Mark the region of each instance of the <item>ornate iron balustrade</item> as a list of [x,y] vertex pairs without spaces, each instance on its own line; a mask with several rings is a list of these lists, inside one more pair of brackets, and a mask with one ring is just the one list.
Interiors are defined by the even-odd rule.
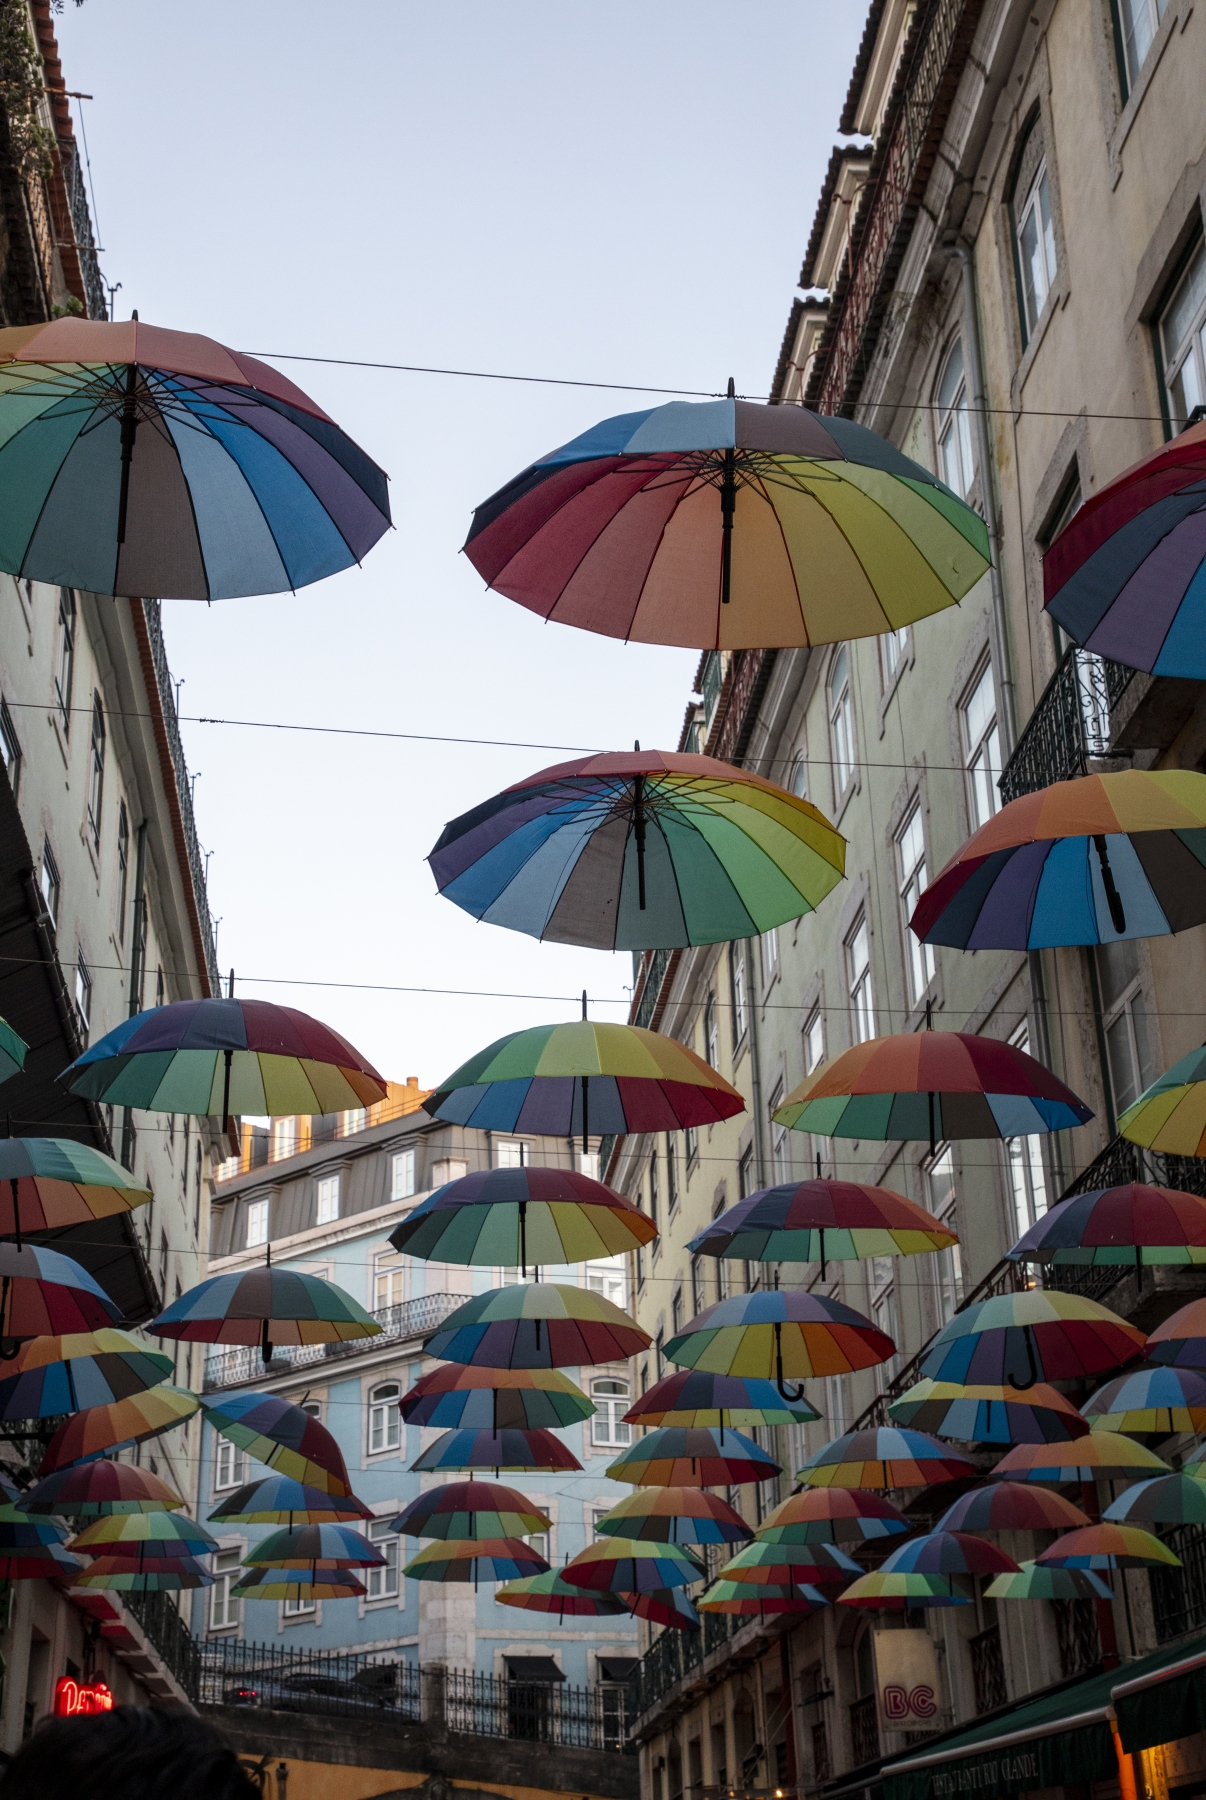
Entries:
[[519,1682],[465,1670],[448,1669],[444,1687],[445,1722],[449,1730],[491,1737],[517,1739],[535,1743],[617,1752],[625,1748],[628,1727],[625,1688],[618,1684],[582,1688],[560,1683]]
[[[1117,1136],[1104,1149],[1059,1195],[1060,1201],[1078,1194],[1141,1181],[1206,1196],[1206,1159],[1154,1153]],[[1047,1265],[1042,1276],[1044,1286],[1102,1302],[1112,1289],[1133,1273],[1133,1265],[1124,1264],[1099,1266]]]
[[1061,1678],[1067,1679],[1078,1674],[1093,1672],[1100,1667],[1102,1655],[1097,1613],[1097,1602],[1089,1599],[1053,1600]]
[[969,1644],[977,1715],[995,1711],[1008,1703],[999,1626],[995,1624],[971,1639]]
[[105,286],[99,270],[92,223],[77,146],[73,138],[58,138],[58,149],[79,263],[84,282],[89,319],[108,320],[108,307]]
[[669,949],[660,949],[653,952],[647,966],[646,976],[631,1024],[639,1027],[647,1027],[653,1015],[672,953]]
[[1110,715],[1137,671],[1072,646],[1065,652],[1024,729],[998,783],[1003,802],[1087,772],[1089,760],[1111,754]]
[[[348,1358],[377,1351],[387,1343],[419,1338],[435,1330],[468,1297],[463,1294],[436,1293],[375,1311],[371,1316],[382,1327],[381,1334],[349,1341],[314,1345],[276,1347],[267,1374],[288,1372],[274,1367],[279,1360],[290,1368]],[[265,1372],[259,1347],[237,1346],[218,1353],[205,1360],[203,1391],[234,1386],[263,1379]]]
[[643,1658],[630,1686],[629,1714],[633,1721],[647,1712],[672,1688],[707,1657],[726,1643],[732,1634],[733,1625],[729,1615],[706,1612],[701,1616],[701,1629],[694,1631],[662,1631]]
[[351,1653],[212,1639],[196,1645],[196,1677],[186,1691],[195,1703],[239,1706],[335,1717],[418,1722],[421,1713],[419,1664],[370,1652]]
[[1182,1561],[1182,1568],[1160,1567],[1149,1571],[1151,1597],[1157,1640],[1162,1643],[1206,1626],[1206,1526],[1186,1525],[1160,1532],[1161,1537]]
[[186,1694],[195,1699],[199,1690],[201,1663],[201,1650],[174,1603],[173,1596],[166,1592],[130,1593],[122,1596],[126,1610],[136,1619],[170,1671]]

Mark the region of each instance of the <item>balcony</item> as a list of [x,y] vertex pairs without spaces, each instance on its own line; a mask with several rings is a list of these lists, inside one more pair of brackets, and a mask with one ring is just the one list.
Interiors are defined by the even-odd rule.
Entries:
[[977,1716],[1006,1707],[1008,1703],[999,1625],[994,1625],[970,1639],[969,1646]]
[[1089,773],[1089,762],[1118,753],[1112,727],[1122,699],[1138,672],[1071,646],[1063,655],[1050,682],[1040,698],[998,783],[1003,802],[1007,802],[1058,781]]
[[1181,1558],[1183,1567],[1152,1568],[1149,1575],[1152,1605],[1157,1641],[1162,1644],[1193,1631],[1199,1631],[1206,1627],[1206,1527],[1190,1525],[1173,1528],[1160,1534],[1171,1550]]
[[859,1768],[880,1759],[880,1746],[876,1695],[872,1693],[861,1698],[850,1705],[849,1709],[852,1755],[852,1767]]
[[633,1679],[630,1713],[634,1720],[649,1711],[673,1688],[715,1651],[727,1644],[732,1632],[733,1621],[726,1615],[707,1612],[702,1615],[702,1630],[689,1632],[663,1631],[653,1642]]
[[436,1330],[451,1313],[466,1302],[466,1294],[436,1293],[376,1311],[371,1316],[383,1327],[379,1335],[342,1342],[315,1345],[274,1347],[272,1362],[265,1371],[259,1346],[233,1346],[206,1358],[202,1391],[239,1386],[289,1373],[293,1368],[342,1360],[378,1351],[387,1344],[418,1339]]

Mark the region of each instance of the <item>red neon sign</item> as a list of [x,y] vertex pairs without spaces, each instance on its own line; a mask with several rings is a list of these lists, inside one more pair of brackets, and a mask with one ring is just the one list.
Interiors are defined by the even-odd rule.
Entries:
[[112,1710],[114,1703],[113,1695],[107,1683],[98,1678],[88,1683],[81,1683],[68,1676],[63,1676],[55,1684],[53,1711],[55,1716],[74,1716],[99,1714]]

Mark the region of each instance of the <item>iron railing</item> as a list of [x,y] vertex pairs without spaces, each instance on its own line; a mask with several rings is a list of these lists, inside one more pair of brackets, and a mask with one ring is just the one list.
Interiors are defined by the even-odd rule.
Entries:
[[122,1596],[126,1610],[135,1618],[167,1667],[189,1698],[195,1698],[199,1688],[201,1668],[201,1649],[181,1615],[172,1595],[167,1592],[130,1593]]
[[436,1329],[451,1313],[466,1302],[466,1294],[433,1293],[375,1311],[371,1316],[382,1328],[380,1334],[348,1341],[314,1345],[274,1347],[272,1363],[266,1373],[259,1347],[239,1346],[226,1349],[206,1358],[203,1383],[204,1391],[240,1385],[288,1371],[275,1365],[279,1362],[291,1368],[345,1359],[379,1350],[384,1344],[422,1337]]
[[625,1749],[627,1738],[626,1688],[619,1684],[580,1687],[558,1682],[522,1682],[450,1668],[446,1673],[444,1688],[445,1723],[450,1731],[552,1745],[614,1752]]
[[1159,1567],[1149,1570],[1152,1605],[1157,1641],[1162,1643],[1206,1626],[1206,1527],[1199,1525],[1177,1526],[1161,1533],[1162,1539],[1181,1560],[1182,1568]]
[[58,138],[58,149],[76,249],[85,289],[88,317],[93,320],[108,320],[108,307],[105,285],[99,269],[92,222],[78,150],[73,138]]
[[1102,1655],[1097,1609],[1099,1603],[1091,1599],[1053,1600],[1061,1677],[1065,1679],[1094,1671],[1101,1666]]
[[878,1703],[876,1694],[872,1693],[857,1700],[849,1706],[849,1713],[853,1767],[860,1768],[877,1759],[880,1754],[879,1729],[877,1711]]
[[1087,773],[1090,760],[1111,755],[1111,715],[1136,671],[1073,646],[1066,650],[1024,729],[998,783],[1003,802],[1046,787],[1051,783]]
[[730,1615],[705,1612],[701,1617],[701,1629],[692,1631],[666,1630],[657,1637],[642,1660],[630,1686],[629,1715],[634,1719],[643,1715],[709,1655],[727,1643],[735,1625]]
[[653,952],[649,960],[645,982],[631,1023],[638,1027],[647,1027],[653,1014],[672,952],[667,949],[660,949]]
[[994,1624],[971,1639],[969,1645],[977,1715],[995,1711],[1008,1703],[1000,1630],[999,1625]]
[[[1206,1159],[1153,1152],[1117,1136],[1069,1184],[1059,1196],[1060,1201],[1079,1194],[1134,1182],[1152,1183],[1206,1196]],[[1083,1265],[1067,1263],[1045,1266],[1042,1277],[1044,1287],[1077,1294],[1101,1303],[1106,1295],[1135,1272],[1133,1264]]]
[[195,1703],[239,1706],[335,1717],[419,1721],[421,1713],[419,1664],[370,1652],[350,1653],[212,1639],[198,1646],[196,1683],[185,1691]]

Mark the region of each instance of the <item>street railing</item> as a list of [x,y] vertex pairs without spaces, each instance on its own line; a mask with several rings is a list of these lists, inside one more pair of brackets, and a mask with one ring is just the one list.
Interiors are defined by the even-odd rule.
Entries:
[[265,1369],[259,1347],[239,1346],[226,1349],[205,1359],[203,1391],[241,1385],[288,1372],[291,1368],[342,1360],[373,1352],[388,1344],[422,1337],[433,1331],[468,1298],[465,1294],[434,1293],[376,1311],[370,1316],[383,1327],[378,1335],[341,1342],[300,1346],[274,1346],[272,1363]]
[[626,1747],[628,1725],[625,1687],[620,1684],[574,1686],[558,1682],[525,1682],[453,1668],[446,1671],[444,1686],[444,1719],[448,1730],[482,1736],[515,1739],[558,1746],[617,1752]]
[[185,1690],[196,1704],[231,1705],[325,1716],[418,1722],[421,1715],[419,1664],[370,1652],[340,1652],[211,1639],[197,1646],[195,1682]]

